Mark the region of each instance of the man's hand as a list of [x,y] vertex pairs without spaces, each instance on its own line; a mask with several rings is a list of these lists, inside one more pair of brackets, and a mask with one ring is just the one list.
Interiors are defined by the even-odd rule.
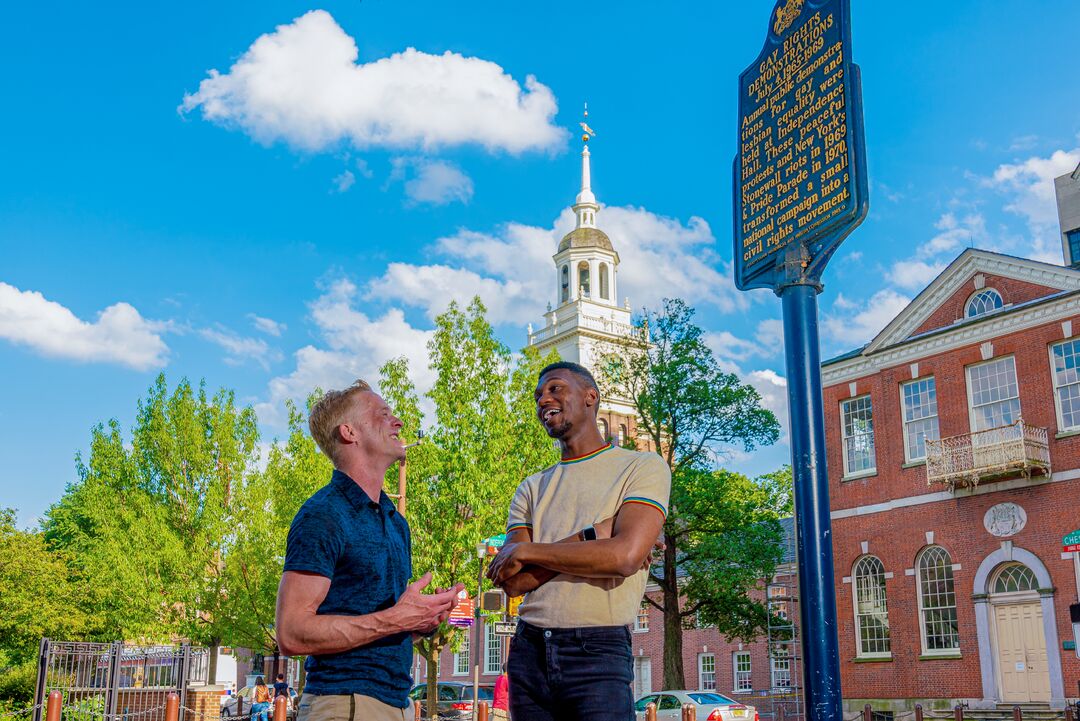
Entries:
[[446,620],[458,601],[458,593],[464,589],[464,584],[458,584],[451,588],[428,595],[421,593],[431,583],[431,573],[429,572],[408,586],[395,605],[390,609],[396,624],[402,631],[426,634],[434,630],[442,622]]
[[528,543],[517,542],[504,545],[490,564],[486,576],[497,586],[502,586],[507,580],[516,575],[523,569],[524,565],[519,557]]

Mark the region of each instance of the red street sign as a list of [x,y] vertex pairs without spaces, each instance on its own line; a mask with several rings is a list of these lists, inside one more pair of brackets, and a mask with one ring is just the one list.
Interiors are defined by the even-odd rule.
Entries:
[[1078,544],[1074,544],[1068,545],[1063,547],[1063,552],[1080,552],[1080,543],[1076,543]]
[[459,602],[450,615],[448,621],[451,625],[462,627],[471,627],[474,621],[475,605],[474,599],[468,597],[467,593],[464,590],[459,593]]

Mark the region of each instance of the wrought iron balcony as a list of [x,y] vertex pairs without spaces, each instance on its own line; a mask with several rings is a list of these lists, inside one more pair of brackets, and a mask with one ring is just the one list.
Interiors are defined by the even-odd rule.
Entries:
[[1013,424],[938,440],[927,440],[927,460],[926,465],[928,484],[947,484],[952,491],[957,487],[976,487],[981,480],[1015,473],[1029,478],[1034,473],[1051,474],[1047,429],[1026,424],[1020,419]]

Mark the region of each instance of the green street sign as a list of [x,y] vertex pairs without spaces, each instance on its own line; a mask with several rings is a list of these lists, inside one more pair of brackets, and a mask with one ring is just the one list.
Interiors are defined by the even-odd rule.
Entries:
[[1063,552],[1080,552],[1080,529],[1079,529],[1064,536],[1062,543],[1063,543]]

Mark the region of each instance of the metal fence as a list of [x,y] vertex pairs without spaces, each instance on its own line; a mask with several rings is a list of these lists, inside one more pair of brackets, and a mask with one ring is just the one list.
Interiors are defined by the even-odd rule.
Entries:
[[33,721],[41,721],[45,701],[52,691],[63,693],[63,721],[164,721],[167,696],[175,692],[180,696],[181,708],[185,704],[188,685],[207,679],[208,650],[189,646],[137,646],[119,642],[105,643],[62,642],[43,639],[40,647]]

